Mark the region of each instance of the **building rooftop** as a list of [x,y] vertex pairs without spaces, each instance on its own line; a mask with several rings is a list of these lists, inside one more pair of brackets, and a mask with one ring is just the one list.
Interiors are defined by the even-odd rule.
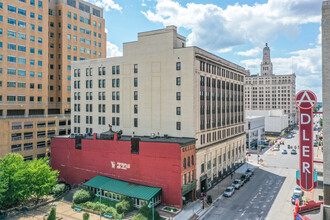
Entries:
[[118,136],[118,141],[131,141],[132,138],[139,138],[141,142],[149,142],[170,143],[174,143],[183,144],[183,145],[191,143],[195,143],[196,139],[195,138],[185,137],[173,137],[165,135],[163,136],[157,136],[154,134],[149,135],[151,136],[137,136],[125,135],[121,135],[120,132],[107,131],[99,134],[75,134],[60,136],[56,136],[53,138],[66,138],[75,139],[77,135],[78,136],[81,136],[83,140],[84,139],[90,139],[90,140],[94,139],[94,135],[96,135],[96,140],[113,140],[116,133]]

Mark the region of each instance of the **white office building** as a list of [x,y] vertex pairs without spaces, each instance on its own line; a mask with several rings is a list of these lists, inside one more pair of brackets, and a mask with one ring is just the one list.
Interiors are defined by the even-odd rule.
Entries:
[[124,134],[186,137],[193,137],[197,139],[196,150],[197,171],[196,176],[198,189],[206,190],[222,178],[226,174],[245,160],[245,129],[243,93],[244,89],[244,79],[247,72],[244,68],[195,46],[186,47],[186,38],[178,34],[175,26],[169,26],[164,29],[139,33],[137,41],[123,44],[123,56],[103,59],[72,62],[72,130],[76,133],[83,133],[102,132],[109,129],[107,124],[111,124],[113,130],[122,130]]

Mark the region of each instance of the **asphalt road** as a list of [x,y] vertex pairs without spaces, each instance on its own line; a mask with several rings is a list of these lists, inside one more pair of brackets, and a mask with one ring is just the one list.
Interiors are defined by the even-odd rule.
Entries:
[[[244,185],[241,189],[236,191],[232,197],[228,198],[222,197],[214,204],[214,207],[203,219],[232,220],[256,220],[261,219],[280,220],[293,219],[293,211],[294,205],[291,204],[291,197],[293,193],[294,186],[296,185],[295,173],[298,168],[299,158],[299,149],[297,155],[290,155],[291,150],[287,149],[287,145],[298,145],[298,131],[292,138],[285,140],[285,145],[281,145],[281,150],[273,152],[269,150],[260,157],[264,160],[264,164],[255,170],[255,174],[248,183]],[[288,154],[284,155],[280,152],[285,148],[288,150]],[[256,159],[256,155],[252,155],[250,159],[254,160]]]

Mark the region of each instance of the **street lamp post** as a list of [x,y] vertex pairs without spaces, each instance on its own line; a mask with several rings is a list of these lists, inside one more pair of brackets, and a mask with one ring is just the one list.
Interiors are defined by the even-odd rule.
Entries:
[[151,208],[152,206],[152,219],[154,220],[154,198],[151,199],[153,200],[149,202],[148,207]]
[[99,192],[98,190],[97,196],[99,196],[100,198],[100,220],[102,215],[101,209],[101,188],[99,188]]

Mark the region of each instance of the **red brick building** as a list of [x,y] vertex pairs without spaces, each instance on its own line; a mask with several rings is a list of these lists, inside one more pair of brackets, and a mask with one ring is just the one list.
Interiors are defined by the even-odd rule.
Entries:
[[152,187],[158,187],[162,189],[161,196],[161,203],[182,208],[183,200],[196,200],[196,161],[195,138],[157,137],[138,137],[124,136],[111,132],[106,132],[90,136],[84,136],[56,137],[51,140],[51,162],[52,168],[60,171],[59,181],[64,181],[70,184],[81,184],[99,175],[105,176],[115,179]]

